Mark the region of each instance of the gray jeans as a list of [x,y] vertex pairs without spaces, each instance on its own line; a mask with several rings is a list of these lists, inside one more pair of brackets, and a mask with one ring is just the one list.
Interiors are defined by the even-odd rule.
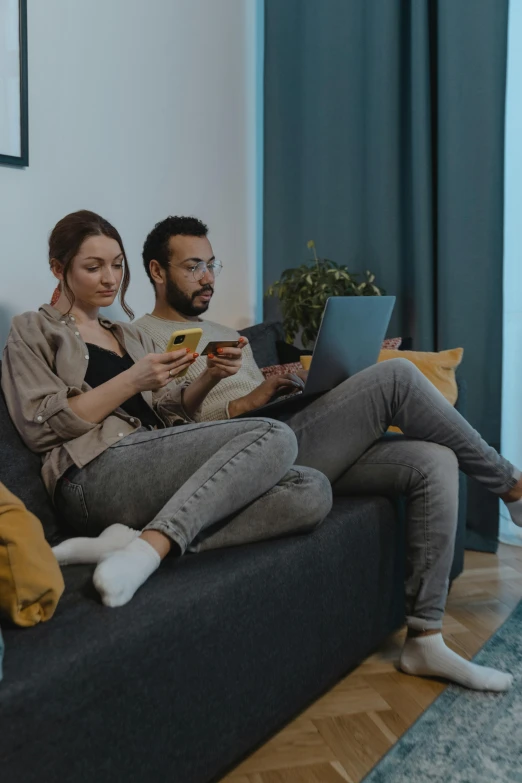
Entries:
[[137,529],[150,529],[162,531],[178,544],[182,553],[189,549],[194,551],[234,545],[310,530],[320,523],[329,512],[332,501],[331,485],[326,477],[314,469],[294,466],[297,450],[296,435],[283,423],[264,419],[242,420],[178,426],[160,430],[141,429],[119,441],[83,468],[71,468],[58,484],[55,495],[55,503],[59,512],[79,534],[95,536],[116,521]]
[[[407,359],[396,359],[377,364],[346,381],[299,412],[284,418],[296,434],[299,446],[298,463],[320,470],[329,477],[337,494],[405,495],[407,499],[407,538],[409,569],[406,584],[407,620],[410,627],[420,630],[440,629],[447,596],[449,574],[453,556],[458,510],[458,467],[497,494],[503,494],[515,485],[521,474],[484,441],[462,416],[448,403],[440,392]],[[397,425],[408,438],[382,438],[390,425]]]

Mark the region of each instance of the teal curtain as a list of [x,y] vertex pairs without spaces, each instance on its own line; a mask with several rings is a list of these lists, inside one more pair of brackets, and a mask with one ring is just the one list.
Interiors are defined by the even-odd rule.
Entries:
[[[399,296],[390,334],[412,337],[417,350],[440,350],[461,345],[466,350],[462,373],[469,385],[468,418],[497,449],[500,441],[504,113],[508,0],[265,0],[265,161],[264,184],[264,288],[285,269],[307,258],[306,241],[313,238],[320,254],[346,264],[354,271],[371,269],[387,292]],[[470,487],[468,530],[470,547],[491,550],[497,546],[497,501],[473,483]],[[266,302],[265,317],[271,317],[273,303]]]

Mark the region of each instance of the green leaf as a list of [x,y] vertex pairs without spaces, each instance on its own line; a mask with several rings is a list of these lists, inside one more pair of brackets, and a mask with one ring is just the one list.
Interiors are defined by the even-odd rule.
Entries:
[[350,273],[347,267],[330,259],[318,258],[315,253],[315,243],[313,243],[314,259],[295,267],[285,269],[281,274],[280,279],[267,288],[266,295],[278,297],[281,305],[286,338],[291,343],[300,331],[303,345],[307,346],[313,343],[316,338],[327,299],[332,296],[379,296],[386,293],[375,284],[375,275],[367,269],[361,277],[365,278],[360,282],[361,275]]

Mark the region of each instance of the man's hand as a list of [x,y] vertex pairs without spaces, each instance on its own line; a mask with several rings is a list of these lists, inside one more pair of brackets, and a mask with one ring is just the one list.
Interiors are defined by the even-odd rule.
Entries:
[[279,376],[273,376],[267,379],[249,394],[241,398],[230,402],[228,410],[230,418],[232,418],[263,406],[269,402],[278,392],[282,393],[295,392],[302,390],[304,383],[300,378],[293,374],[288,374]]
[[235,348],[231,347],[218,348],[216,354],[209,354],[207,358],[207,368],[204,372],[213,382],[218,382],[228,377],[231,377],[238,373],[242,365],[242,352],[249,342],[247,338],[241,337],[239,340],[239,347]]

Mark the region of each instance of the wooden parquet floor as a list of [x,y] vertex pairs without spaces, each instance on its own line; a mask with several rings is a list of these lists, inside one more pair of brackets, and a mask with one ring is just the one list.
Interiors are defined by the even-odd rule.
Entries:
[[[358,783],[428,706],[445,687],[442,683],[401,674],[395,668],[404,635],[404,629],[387,640],[383,647],[355,670],[225,778],[223,783]],[[464,657],[471,658],[503,622],[522,598],[522,549],[500,545],[498,555],[466,552],[465,570],[453,585],[448,602],[444,631],[447,644]]]

